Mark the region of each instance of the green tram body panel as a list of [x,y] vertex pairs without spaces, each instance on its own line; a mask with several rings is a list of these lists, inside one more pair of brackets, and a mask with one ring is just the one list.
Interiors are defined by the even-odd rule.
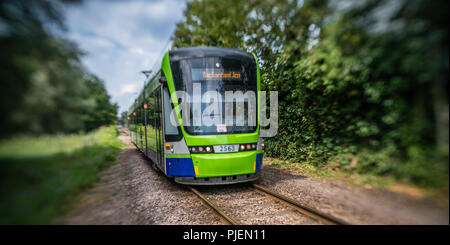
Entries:
[[244,174],[255,173],[257,152],[253,151],[246,152],[227,153],[205,154],[192,154],[194,169],[197,168],[196,177],[211,177],[233,175],[239,175]]
[[[260,90],[260,74],[256,56],[252,54],[256,67],[256,86],[257,104],[256,131],[247,133],[204,135],[192,135],[188,133],[183,125],[176,95],[175,83],[171,66],[169,52],[166,52],[163,58],[160,71],[147,81],[146,86],[129,111],[129,125],[130,137],[137,147],[161,169],[167,176],[174,177],[177,182],[184,183],[184,179],[190,179],[184,184],[196,184],[196,180],[201,180],[203,184],[208,184],[206,180],[221,176],[223,181],[216,181],[210,184],[223,184],[256,180],[256,173],[260,170],[262,163],[262,151],[260,147],[259,131],[260,101],[258,94]],[[169,106],[165,102],[163,96],[166,88],[169,95],[170,102],[175,110],[179,125],[178,129],[182,139],[174,143],[167,139],[164,128],[165,117],[164,109]],[[258,148],[254,150],[225,153],[190,153],[188,149],[193,146],[231,145],[232,144],[258,144]],[[188,48],[194,51],[198,49],[215,49],[225,52],[229,50],[236,52],[243,52],[230,49],[218,48]],[[166,149],[165,144],[174,145],[174,152]],[[184,148],[184,152],[177,152],[178,148]],[[144,104],[148,104],[148,109],[144,109]],[[227,178],[223,176],[231,176],[234,178]],[[159,81],[162,75],[163,80]]]

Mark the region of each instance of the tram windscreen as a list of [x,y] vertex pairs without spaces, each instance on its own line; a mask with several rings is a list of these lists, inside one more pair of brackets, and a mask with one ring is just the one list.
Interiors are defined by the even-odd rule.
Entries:
[[230,134],[255,132],[257,128],[257,83],[256,64],[254,59],[236,59],[220,57],[207,57],[203,58],[197,58],[180,60],[171,62],[171,65],[176,91],[184,91],[188,95],[189,101],[189,115],[183,123],[184,128],[186,132],[192,135]]

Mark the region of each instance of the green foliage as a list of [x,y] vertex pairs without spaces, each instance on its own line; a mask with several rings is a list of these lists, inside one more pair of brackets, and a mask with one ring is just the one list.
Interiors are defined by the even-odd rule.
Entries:
[[332,167],[343,171],[349,173],[370,174],[380,176],[391,176],[406,183],[413,183],[419,186],[424,187],[442,188],[444,184],[448,186],[448,151],[440,152],[433,149],[422,149],[418,147],[411,147],[408,152],[409,158],[401,162],[395,156],[396,150],[387,147],[378,151],[362,150],[355,154],[341,154],[331,157]]
[[101,125],[108,125],[115,121],[116,105],[112,105],[101,81],[94,76],[85,71],[80,62],[81,51],[71,42],[62,38],[53,33],[64,30],[64,26],[60,10],[61,4],[54,1],[0,1],[0,51],[2,55],[0,62],[0,76],[2,80],[0,92],[0,111],[2,115],[0,137],[4,138],[19,133],[23,134],[32,133],[36,134],[45,133],[70,133],[85,130],[91,130]]
[[99,172],[114,163],[117,155],[124,145],[117,139],[118,131],[114,126],[104,127],[89,134],[58,136],[42,136],[38,138],[18,138],[11,141],[4,141],[0,143],[0,194],[2,198],[0,205],[0,224],[50,224],[55,222],[54,218],[66,212],[69,206],[65,205],[81,191],[91,186],[98,178]]
[[116,119],[116,115],[118,110],[118,104],[110,104],[110,96],[108,95],[103,82],[97,77],[93,75],[85,75],[85,82],[89,91],[86,99],[92,101],[94,106],[84,111],[82,115],[82,120],[84,124],[84,129],[88,131],[95,129],[103,125],[108,125],[114,123]]
[[[279,91],[279,127],[277,136],[265,140],[265,155],[282,159],[309,163],[319,167],[329,165],[336,156],[349,171],[379,175],[389,175],[424,186],[437,186],[448,184],[448,92],[448,27],[448,1],[370,1],[351,4],[345,9],[337,10],[340,5],[329,1],[228,1],[226,5],[215,1],[195,0],[187,4],[185,12],[186,20],[178,24],[174,39],[174,47],[209,45],[237,48],[255,52],[260,60],[263,90]],[[351,156],[358,159],[356,166],[345,166],[346,160],[340,156]]]
[[175,32],[175,45],[178,47],[201,46],[221,46],[226,47],[237,46],[241,47],[243,38],[245,33],[243,29],[245,25],[242,25],[248,13],[247,2],[236,0],[222,2],[207,0],[205,1],[196,1],[188,2],[185,12],[186,20],[177,24],[177,28]]

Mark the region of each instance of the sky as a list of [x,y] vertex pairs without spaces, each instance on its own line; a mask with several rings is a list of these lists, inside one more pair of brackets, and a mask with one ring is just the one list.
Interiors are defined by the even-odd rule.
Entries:
[[91,72],[104,80],[106,89],[111,96],[113,102],[119,104],[119,113],[128,109],[142,88],[145,77],[140,71],[151,69],[156,62],[161,62],[162,55],[167,49],[170,44],[170,38],[174,31],[177,23],[183,20],[183,11],[186,5],[185,0],[143,0],[123,1],[101,0],[89,0],[77,5],[68,6],[65,10],[65,19],[68,30],[67,35],[69,39],[75,42],[86,53],[82,58],[83,65]]

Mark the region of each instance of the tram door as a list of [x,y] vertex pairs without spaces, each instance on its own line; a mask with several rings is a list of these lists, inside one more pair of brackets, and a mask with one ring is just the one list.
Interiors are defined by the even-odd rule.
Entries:
[[157,111],[156,115],[157,125],[156,138],[157,158],[160,169],[164,171],[165,173],[164,154],[164,142],[163,127],[162,110],[162,106],[161,95],[162,97],[161,91],[161,87],[159,87],[156,91],[156,105]]

